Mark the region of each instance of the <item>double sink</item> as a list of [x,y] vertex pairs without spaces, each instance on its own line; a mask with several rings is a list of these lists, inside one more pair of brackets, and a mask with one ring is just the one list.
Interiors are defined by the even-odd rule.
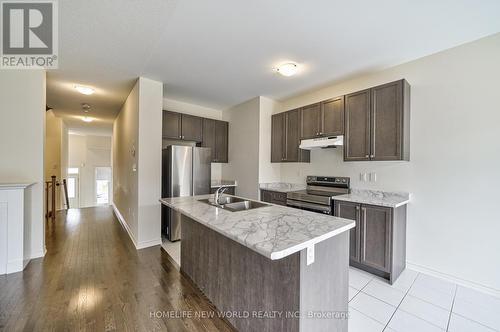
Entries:
[[223,196],[219,198],[218,204],[212,199],[203,199],[198,201],[207,204],[233,212],[248,210],[263,207],[269,206],[269,204],[261,203],[263,202],[258,202],[236,197],[230,196]]

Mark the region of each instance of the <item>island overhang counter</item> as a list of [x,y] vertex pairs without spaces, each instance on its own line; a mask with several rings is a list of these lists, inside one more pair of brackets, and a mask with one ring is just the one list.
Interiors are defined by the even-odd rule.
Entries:
[[267,206],[245,211],[233,212],[201,202],[213,195],[201,196],[168,198],[160,199],[161,203],[179,212],[182,216],[181,239],[181,272],[189,277],[234,327],[240,331],[347,331],[348,299],[349,230],[355,226],[354,221],[271,204]]

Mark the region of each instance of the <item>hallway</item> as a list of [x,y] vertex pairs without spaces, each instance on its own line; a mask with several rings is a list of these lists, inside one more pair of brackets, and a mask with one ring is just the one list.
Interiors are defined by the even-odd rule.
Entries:
[[[111,206],[69,210],[68,215],[59,213],[55,224],[47,223],[46,228],[47,255],[42,259],[31,260],[24,272],[0,277],[0,331],[68,330],[73,331],[86,330],[109,331],[231,331],[231,327],[223,320],[216,318],[185,317],[200,311],[209,316],[215,312],[210,304],[196,288],[178,270],[159,246],[137,251],[113,214]],[[178,316],[168,318],[172,312]]]

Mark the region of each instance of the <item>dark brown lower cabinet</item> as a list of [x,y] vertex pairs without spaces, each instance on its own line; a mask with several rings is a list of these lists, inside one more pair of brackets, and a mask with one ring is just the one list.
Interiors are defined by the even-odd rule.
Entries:
[[360,218],[360,213],[361,209],[359,204],[355,203],[345,202],[339,202],[341,201],[335,203],[335,215],[339,217],[356,221],[356,227],[350,230],[350,240],[349,244],[350,250],[349,249],[350,257],[350,261],[354,261],[359,262],[360,258],[360,249],[359,245],[360,239],[360,227],[358,227]]
[[360,263],[385,272],[390,272],[391,263],[390,265],[391,232],[391,216],[392,210],[391,208],[372,206],[366,206],[361,206],[360,239]]
[[356,221],[356,227],[350,230],[350,265],[364,270],[386,279],[392,284],[399,276],[406,266],[406,205],[394,208],[339,201],[335,201],[335,214],[336,216]]
[[279,192],[267,190],[261,190],[261,196],[260,200],[266,202],[274,204],[286,206],[286,204],[287,194],[283,192]]

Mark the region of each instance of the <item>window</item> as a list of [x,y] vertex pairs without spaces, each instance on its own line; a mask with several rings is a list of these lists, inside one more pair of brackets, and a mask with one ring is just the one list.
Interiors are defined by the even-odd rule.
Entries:
[[106,205],[110,203],[110,195],[112,174],[111,167],[95,167],[95,178],[96,182],[95,187],[96,200],[95,201],[97,205]]
[[70,174],[79,174],[79,168],[73,168],[69,167],[67,173]]
[[76,179],[73,177],[69,177],[67,180],[67,186],[68,194],[68,198],[72,199],[76,197]]

